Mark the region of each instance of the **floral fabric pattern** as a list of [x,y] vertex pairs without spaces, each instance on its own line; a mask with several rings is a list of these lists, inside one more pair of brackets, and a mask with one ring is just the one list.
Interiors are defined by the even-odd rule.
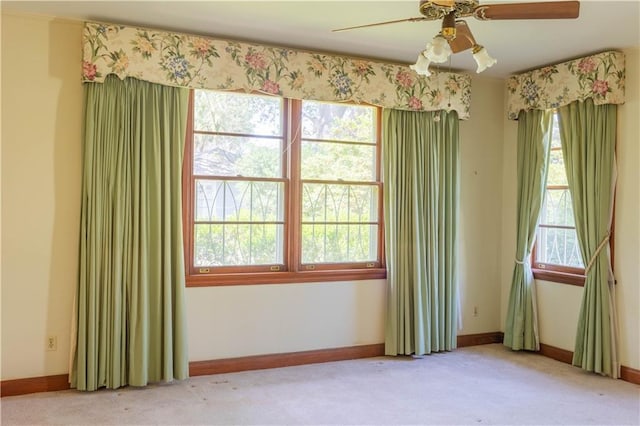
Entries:
[[460,119],[469,119],[471,78],[466,74],[435,71],[430,77],[419,76],[407,66],[280,48],[117,25],[86,22],[84,26],[82,76],[83,82],[103,82],[108,74],[115,74],[122,79],[130,77],[164,85],[219,90],[237,90],[254,91],[291,98],[324,101],[349,101],[376,105],[387,108],[424,111],[455,110]]
[[508,112],[509,119],[517,120],[519,112],[535,109],[551,109],[566,105],[576,101],[583,101],[590,98],[597,104],[624,104],[625,86],[625,73],[624,54],[616,51],[608,51],[602,53],[562,63],[557,65],[549,66],[511,77],[507,80]]

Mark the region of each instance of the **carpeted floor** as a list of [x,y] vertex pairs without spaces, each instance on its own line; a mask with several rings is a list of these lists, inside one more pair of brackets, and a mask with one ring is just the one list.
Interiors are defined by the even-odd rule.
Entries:
[[462,424],[469,425],[492,424],[599,424],[640,424],[640,386],[598,376],[536,354],[511,352],[500,344],[458,349],[450,353],[430,355],[419,359],[382,357],[257,371],[197,377],[181,382],[152,386],[144,389],[128,388],[87,393],[64,391],[2,398],[2,425],[25,424],[35,425],[56,424],[142,424],[261,424],[295,425],[302,424]]

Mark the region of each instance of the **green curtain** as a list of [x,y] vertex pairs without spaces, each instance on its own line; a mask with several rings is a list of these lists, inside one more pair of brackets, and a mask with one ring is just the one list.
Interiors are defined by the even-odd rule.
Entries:
[[184,267],[181,210],[181,175],[189,90],[162,86],[129,78],[123,81],[111,75],[104,84],[88,83],[85,87],[85,115],[83,135],[83,169],[79,284],[76,296],[76,345],[70,377],[71,385],[80,390],[94,390],[101,387],[116,388],[126,385],[143,386],[151,382],[188,378],[184,289]]
[[545,191],[551,133],[552,111],[534,110],[520,113],[518,124],[517,157],[518,176],[517,221],[517,242],[514,268],[505,327],[504,344],[514,350],[539,350],[539,340],[537,324],[537,311],[533,273],[531,269],[530,257]]
[[571,194],[577,234],[584,264],[586,277],[573,357],[573,364],[586,370],[618,378],[619,366],[617,356],[617,334],[613,274],[611,268],[608,242],[612,217],[615,176],[615,154],[617,105],[595,105],[590,99],[583,102],[575,102],[559,109],[562,146],[569,187]]
[[457,323],[457,281],[456,272],[459,183],[459,121],[456,112],[415,112],[386,109],[383,113],[383,143],[382,148],[386,254],[388,287],[385,350],[386,355],[411,354],[419,355],[456,348]]

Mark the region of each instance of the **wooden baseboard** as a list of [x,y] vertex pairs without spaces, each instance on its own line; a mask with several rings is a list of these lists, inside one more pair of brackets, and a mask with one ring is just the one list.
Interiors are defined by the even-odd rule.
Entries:
[[[380,356],[384,356],[384,343],[377,344],[279,354],[262,355],[216,360],[189,362],[189,371],[191,376],[196,376],[300,365]],[[70,388],[67,374],[0,381],[1,397],[19,395],[40,392],[66,390]],[[463,347],[496,343],[503,343],[503,333],[498,332],[457,336],[457,347]],[[545,344],[540,344],[540,354],[559,361],[571,364],[573,353],[569,351]],[[621,366],[621,379],[635,384],[640,384],[640,370],[628,367]]]
[[56,375],[21,379],[7,380],[0,382],[0,391],[1,397],[27,394],[40,392],[66,390],[71,388],[68,379],[68,374],[63,374],[61,375]]
[[[545,344],[540,344],[540,354],[561,362],[572,364],[573,352]],[[624,366],[620,366],[620,379],[631,383],[640,385],[640,370]]]
[[640,386],[640,370],[625,366],[621,366],[620,371],[620,379]]
[[540,349],[539,353],[542,355],[564,363],[572,364],[573,352],[552,346],[540,343]]
[[491,332],[487,333],[483,333],[466,335],[461,335],[457,336],[457,347],[464,347],[482,345],[486,344],[501,343],[503,342],[503,337],[504,337],[502,332]]
[[[189,371],[191,376],[195,376],[234,372],[327,362],[372,357],[384,355],[384,343],[376,344],[288,353],[261,355],[226,359],[189,362]],[[1,381],[0,383],[2,397],[49,391],[66,390],[70,388],[68,381],[68,374]],[[503,333],[497,332],[457,336],[457,346],[462,347],[503,342]]]
[[384,355],[384,344],[373,344],[371,345],[365,345],[331,349],[327,349],[277,354],[260,355],[226,359],[190,362],[189,367],[190,376],[195,376],[234,372],[291,366],[336,361],[379,356]]
[[[377,344],[340,348],[277,354],[261,355],[226,359],[191,362],[189,368],[190,376],[195,376],[225,373],[299,365],[380,356],[384,355],[384,344]],[[499,332],[457,336],[457,346],[462,347],[495,343],[502,343],[503,333]]]

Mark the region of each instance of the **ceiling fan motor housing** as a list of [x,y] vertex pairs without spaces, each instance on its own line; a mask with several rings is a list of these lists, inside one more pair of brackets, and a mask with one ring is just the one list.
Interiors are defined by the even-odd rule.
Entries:
[[454,12],[452,11],[443,18],[442,25],[441,33],[443,37],[447,40],[452,40],[456,38],[456,18]]
[[428,19],[433,20],[441,19],[453,12],[453,17],[456,18],[472,16],[479,3],[477,0],[420,0],[419,12]]

